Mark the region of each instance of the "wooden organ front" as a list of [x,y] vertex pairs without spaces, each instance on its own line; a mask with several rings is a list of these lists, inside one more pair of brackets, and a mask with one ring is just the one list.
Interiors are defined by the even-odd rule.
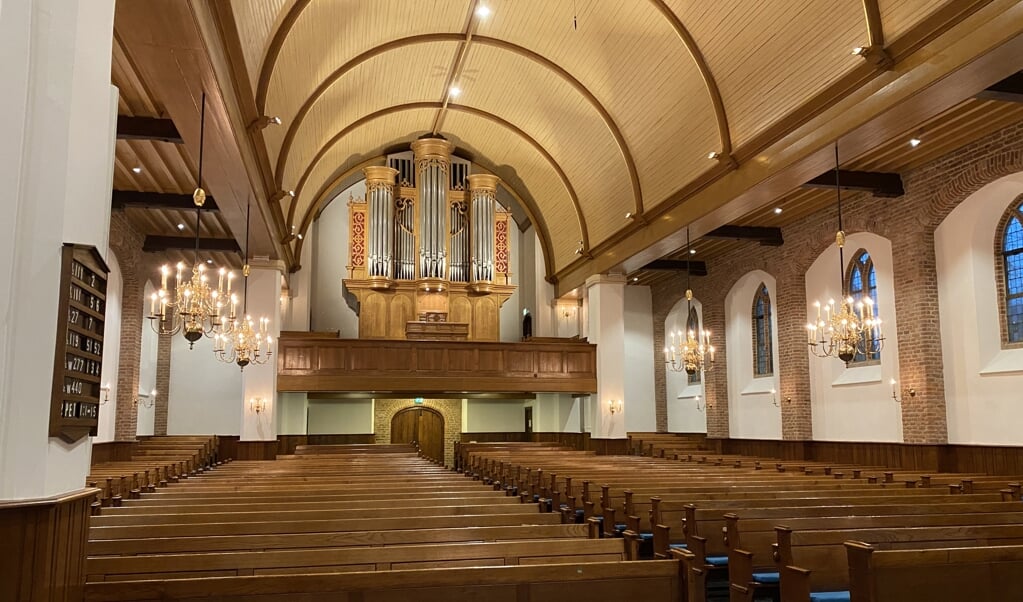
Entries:
[[387,166],[366,166],[366,198],[349,200],[349,222],[350,240],[348,278],[343,281],[344,286],[358,301],[360,339],[416,339],[497,341],[500,337],[500,308],[516,289],[510,283],[509,213],[497,203],[498,177],[488,174],[469,174],[469,163],[452,160],[453,145],[442,138],[422,138],[412,143],[412,158],[389,157]]

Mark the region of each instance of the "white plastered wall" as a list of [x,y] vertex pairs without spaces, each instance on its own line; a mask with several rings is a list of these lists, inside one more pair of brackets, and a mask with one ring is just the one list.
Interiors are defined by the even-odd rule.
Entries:
[[[780,407],[775,406],[776,394],[770,393],[778,388],[777,295],[775,278],[764,271],[754,270],[742,276],[732,287],[725,299],[726,325],[725,330],[727,357],[726,366],[717,368],[727,369],[727,380],[729,420],[729,431],[732,438],[780,439],[782,434]],[[754,373],[752,310],[754,297],[762,284],[766,285],[771,302],[771,322],[773,375],[756,377]]]
[[203,434],[240,435],[239,408],[242,404],[243,392],[241,372],[235,364],[228,364],[217,361],[212,351],[212,339],[203,338],[196,342],[194,349],[189,349],[187,342],[180,333],[172,337],[171,352],[171,383],[168,408],[168,435],[199,435]]
[[[898,380],[898,346],[891,244],[889,240],[873,233],[860,232],[847,236],[845,247],[845,264],[842,274],[858,249],[864,249],[872,256],[876,272],[878,291],[878,314],[882,321],[885,342],[880,364],[848,367],[837,358],[810,358],[810,386],[814,440],[902,442],[901,408],[892,398],[890,379]],[[807,320],[812,321],[817,314],[810,315],[809,310],[818,299],[823,304],[832,298],[838,303],[842,295],[842,277],[839,272],[838,247],[833,243],[815,260],[806,273]]]
[[310,329],[314,331],[340,331],[341,338],[358,338],[358,316],[348,305],[343,296],[342,280],[348,277],[348,266],[350,235],[348,227],[348,200],[352,197],[365,199],[365,181],[363,180],[343,191],[328,204],[314,224],[311,294],[311,309]]
[[[705,399],[703,382],[706,377],[705,374],[699,383],[689,384],[686,372],[676,372],[668,365],[665,365],[665,379],[668,431],[679,433],[706,433],[706,413],[698,409],[696,398]],[[670,332],[686,332],[689,307],[687,300],[683,298],[676,303],[669,312],[664,321],[664,329],[666,342],[670,343]],[[691,303],[697,314],[701,328],[704,328],[702,305],[700,301],[694,298]],[[663,356],[659,360],[663,362]]]
[[625,377],[624,381],[625,427],[627,432],[656,432],[656,404],[655,400],[652,301],[650,286],[625,286],[625,308],[624,323],[625,331],[624,348]]
[[[523,400],[463,399],[462,404],[462,432],[467,433],[500,432],[524,432],[525,418],[525,405]],[[534,424],[538,421],[534,413]]]
[[369,434],[374,432],[374,404],[372,399],[309,399],[308,404],[308,434],[312,435],[321,434]]
[[108,390],[100,393],[106,398],[101,397],[97,430],[97,436],[93,438],[93,443],[107,442],[114,440],[116,410],[118,402],[116,395],[119,369],[120,339],[122,303],[121,299],[123,282],[119,265],[113,252],[108,250],[106,257],[110,271],[107,278],[106,307],[104,331],[103,361],[100,385]]
[[1023,442],[1019,429],[1023,416],[1019,393],[1023,386],[1023,349],[1002,349],[998,303],[999,290],[995,279],[996,261],[995,250],[999,223],[1004,213],[1023,193],[1023,173],[1017,173],[992,182],[973,194],[948,215],[935,232],[935,247],[948,432],[950,443],[967,444],[1018,445]]
[[[149,320],[144,318],[143,322],[138,387],[136,394],[150,399],[156,388],[156,380],[158,347],[159,337],[153,329]],[[142,436],[153,435],[155,427],[155,403],[152,403],[152,407],[146,407],[146,404],[139,404],[137,408],[137,420],[136,435]],[[151,282],[147,281],[144,290],[144,299],[148,299],[155,290]],[[147,313],[144,306],[142,312]],[[132,399],[124,402],[131,403]]]

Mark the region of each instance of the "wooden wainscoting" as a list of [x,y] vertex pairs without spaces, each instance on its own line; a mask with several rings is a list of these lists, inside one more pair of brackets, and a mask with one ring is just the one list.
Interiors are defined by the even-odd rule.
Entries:
[[707,439],[708,444],[715,452],[777,458],[785,460],[799,460],[850,463],[912,470],[978,473],[997,475],[1023,475],[1023,447],[945,444],[915,444],[871,442],[796,441],[740,439]]
[[448,391],[501,392],[557,392],[596,393],[596,346],[580,340],[564,339],[518,342],[520,343],[340,339],[328,337],[293,336],[285,331],[278,341],[278,391],[312,392],[317,391],[383,391],[418,394]]
[[0,601],[71,602],[81,600],[85,581],[85,552],[91,503],[100,490],[88,488],[49,498],[32,500],[0,502]]
[[310,435],[278,435],[278,441],[277,454],[284,455],[293,455],[297,445],[327,445],[350,444],[375,444],[375,434],[368,434],[332,434]]
[[460,439],[461,443],[476,442],[482,443],[489,442],[540,442],[549,443],[553,442],[582,451],[594,451],[599,455],[623,455],[628,453],[628,439],[601,439],[591,438],[589,433],[536,432],[529,435],[522,432],[487,432],[485,433],[462,433]]

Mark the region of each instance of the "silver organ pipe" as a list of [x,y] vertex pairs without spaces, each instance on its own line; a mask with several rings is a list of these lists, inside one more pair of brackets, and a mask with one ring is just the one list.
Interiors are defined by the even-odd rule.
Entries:
[[368,228],[369,240],[368,275],[372,278],[393,279],[392,263],[393,233],[391,227],[394,217],[393,211],[394,183],[397,170],[384,166],[372,166],[365,168],[368,208]]
[[493,282],[495,274],[495,262],[494,251],[495,229],[494,225],[495,215],[497,177],[487,174],[474,174],[469,176],[469,187],[473,229],[471,235],[471,247],[472,282]]
[[448,218],[448,177],[451,151],[454,147],[448,141],[438,138],[423,138],[412,143],[417,177],[417,186],[420,209],[419,213],[420,237],[419,245],[420,267],[419,277],[443,279],[447,276],[446,262],[447,258]]

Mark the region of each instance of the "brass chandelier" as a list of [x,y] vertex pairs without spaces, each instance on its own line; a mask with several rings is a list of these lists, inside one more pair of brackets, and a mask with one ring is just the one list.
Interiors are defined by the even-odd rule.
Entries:
[[[664,348],[665,364],[674,372],[685,372],[690,375],[711,370],[714,361],[715,349],[710,343],[711,331],[701,328],[698,333],[692,330],[668,332],[672,341]],[[693,294],[690,285],[691,275],[689,258],[692,254],[690,248],[689,227],[687,226],[686,262],[687,276],[687,286],[686,295],[687,305],[686,320],[691,315]]]
[[867,292],[859,302],[846,292],[844,251],[845,235],[842,222],[841,197],[838,146],[836,141],[835,150],[835,172],[838,213],[838,231],[836,235],[840,264],[839,275],[842,283],[843,297],[839,305],[831,298],[825,303],[816,300],[812,306],[816,313],[816,321],[807,324],[807,343],[812,354],[817,357],[836,357],[847,364],[860,354],[869,359],[876,358],[882,349],[885,341],[882,331],[881,319],[876,316],[872,298]]
[[232,295],[232,308],[230,317],[223,331],[214,335],[214,355],[220,361],[226,363],[236,363],[242,371],[249,364],[261,365],[266,363],[272,355],[272,337],[268,334],[269,326],[269,318],[260,317],[256,326],[251,316],[247,314],[247,287],[250,268],[248,261],[250,212],[252,208],[249,204],[246,217],[245,264],[243,268],[244,286],[243,317],[239,319],[235,315],[234,308],[238,299]]
[[[161,288],[152,295],[148,318],[153,329],[160,335],[175,335],[182,331],[191,348],[204,335],[212,337],[224,331],[225,325],[233,321],[236,300],[231,294],[232,281],[235,275],[224,268],[220,268],[217,288],[212,287],[206,264],[200,261],[199,254],[201,211],[206,199],[206,193],[202,187],[206,96],[203,92],[200,125],[200,142],[197,187],[192,195],[196,208],[195,253],[190,278],[185,280],[185,263],[177,262],[169,287],[168,280],[172,274],[171,266],[161,266]],[[230,298],[231,308],[226,322],[220,315]]]

